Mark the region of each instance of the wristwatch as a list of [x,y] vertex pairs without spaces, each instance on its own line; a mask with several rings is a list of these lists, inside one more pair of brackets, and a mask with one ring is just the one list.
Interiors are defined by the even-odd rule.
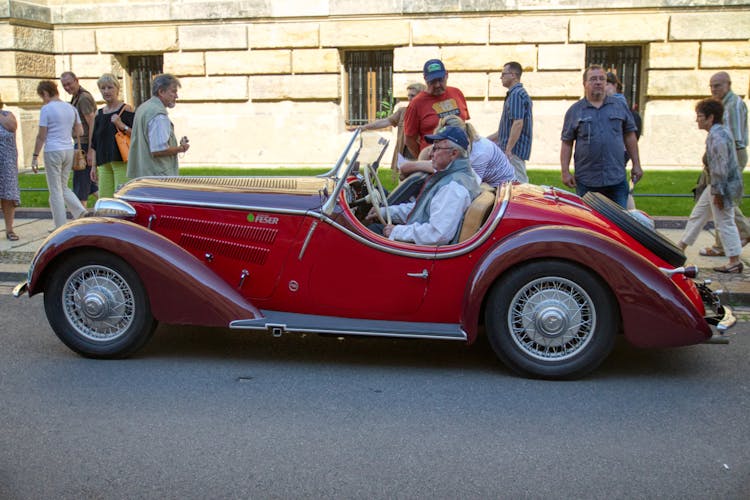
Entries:
[[126,132],[130,129],[129,128],[126,124],[124,127],[124,132]]

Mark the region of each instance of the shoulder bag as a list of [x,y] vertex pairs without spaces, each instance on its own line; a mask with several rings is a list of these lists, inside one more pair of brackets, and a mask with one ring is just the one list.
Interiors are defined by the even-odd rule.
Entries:
[[85,170],[87,167],[87,161],[86,154],[83,150],[80,143],[80,138],[76,137],[77,148],[75,152],[72,170],[77,171]]
[[[117,128],[115,135],[115,139],[123,161],[127,162],[128,160],[130,145],[130,136],[121,131]],[[125,109],[125,103],[118,114],[120,117]]]

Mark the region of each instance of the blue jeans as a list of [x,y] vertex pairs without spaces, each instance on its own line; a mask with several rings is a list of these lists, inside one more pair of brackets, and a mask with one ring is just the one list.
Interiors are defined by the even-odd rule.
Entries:
[[626,178],[620,183],[614,185],[594,187],[587,186],[577,181],[576,184],[576,193],[582,197],[585,193],[590,191],[594,192],[598,192],[613,200],[623,208],[627,209],[627,201],[629,193],[629,184]]

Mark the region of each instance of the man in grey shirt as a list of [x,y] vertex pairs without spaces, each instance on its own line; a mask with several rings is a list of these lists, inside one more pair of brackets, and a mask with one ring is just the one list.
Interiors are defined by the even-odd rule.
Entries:
[[[584,72],[583,81],[585,92],[585,97],[572,105],[566,113],[561,138],[561,151],[560,155],[562,182],[569,187],[575,188],[578,195],[582,196],[589,191],[600,192],[626,209],[629,190],[625,167],[623,150],[627,151],[633,163],[631,178],[634,183],[639,181],[643,174],[640,163],[636,134],[636,128],[632,115],[624,103],[605,94],[606,73],[601,66],[592,65]],[[574,166],[576,175],[570,174],[570,163],[575,142]]]

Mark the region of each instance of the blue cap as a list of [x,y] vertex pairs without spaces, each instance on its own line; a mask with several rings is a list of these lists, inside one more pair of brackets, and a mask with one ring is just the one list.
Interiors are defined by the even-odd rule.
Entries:
[[464,149],[468,149],[469,141],[467,134],[462,128],[454,126],[449,126],[439,129],[435,134],[429,135],[425,135],[425,140],[429,143],[433,143],[440,140],[449,140],[460,146]]
[[431,59],[424,64],[423,71],[424,78],[426,82],[430,82],[434,80],[443,78],[446,74],[446,70],[444,65],[441,60],[437,59]]

